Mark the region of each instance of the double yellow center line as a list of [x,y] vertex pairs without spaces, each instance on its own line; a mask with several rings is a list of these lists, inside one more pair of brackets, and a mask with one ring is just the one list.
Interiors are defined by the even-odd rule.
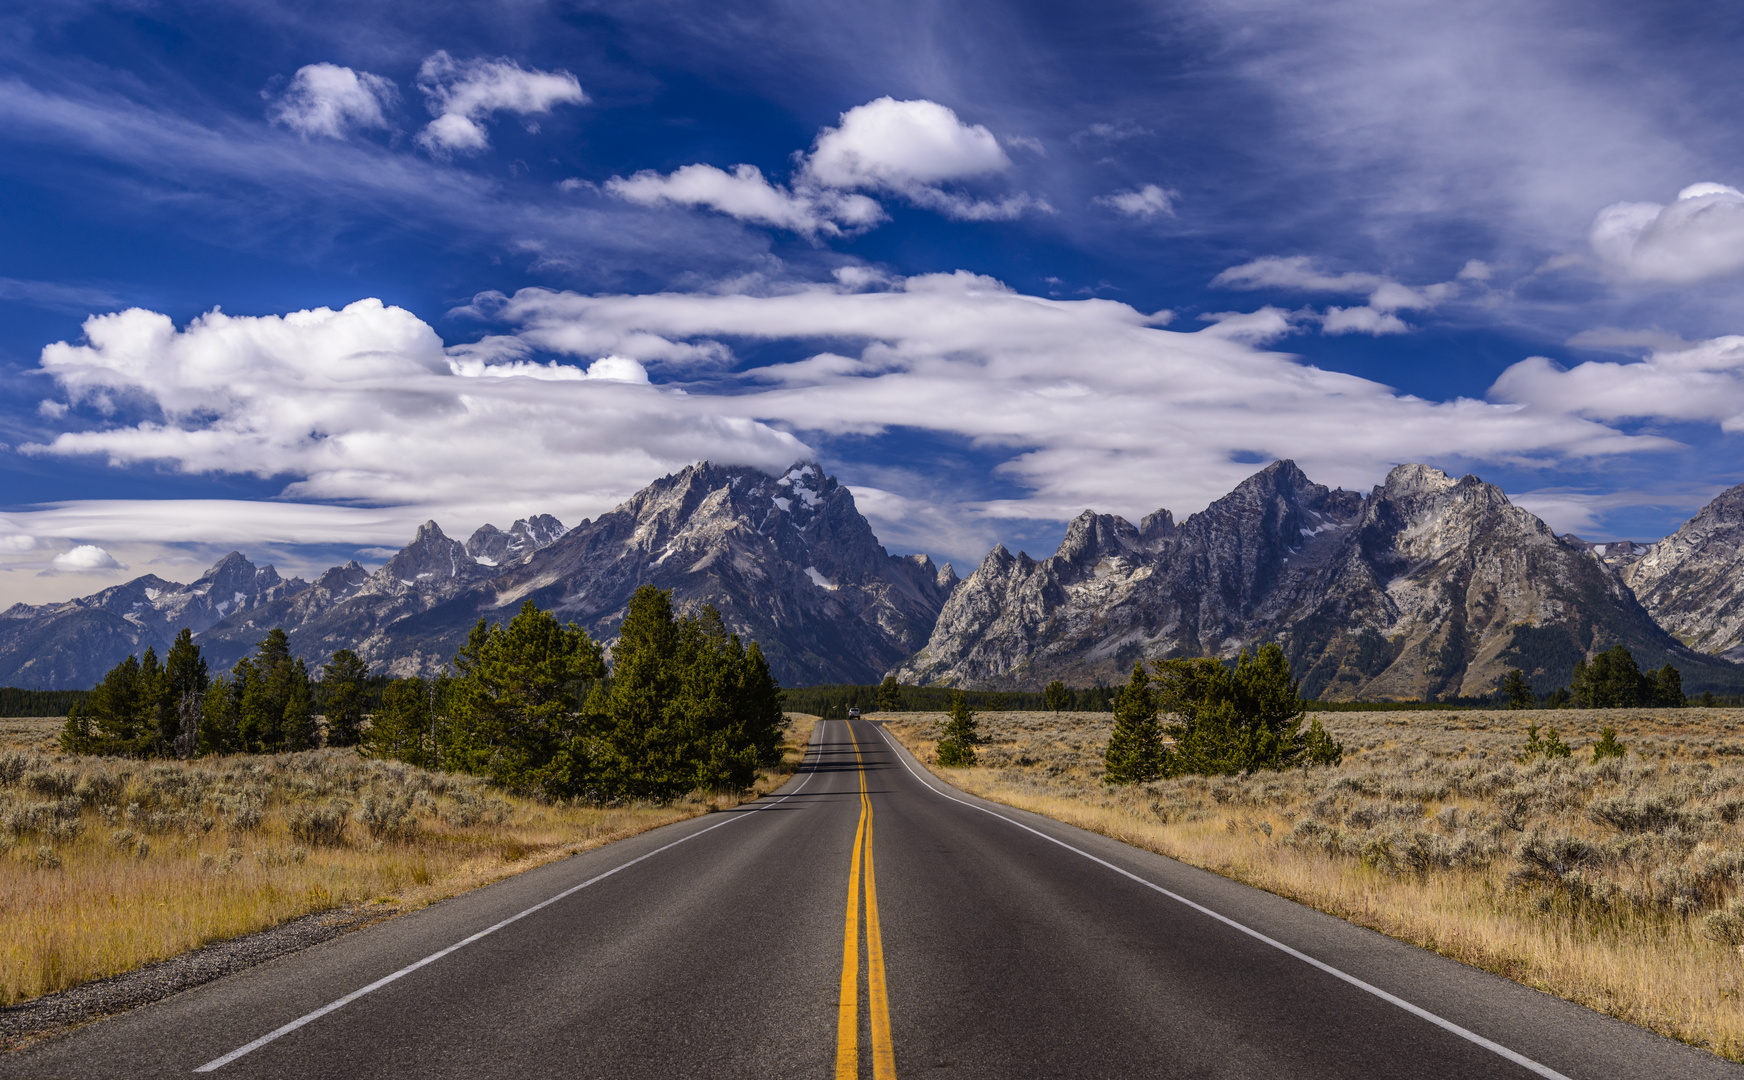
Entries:
[[867,984],[874,1080],[896,1080],[873,862],[873,811],[867,788],[864,763],[850,724],[848,728],[857,763],[861,808],[850,873],[844,940],[844,954],[838,1014],[838,1041],[835,1080],[859,1080],[859,1017],[858,1006],[860,939],[860,886],[863,867],[866,918]]

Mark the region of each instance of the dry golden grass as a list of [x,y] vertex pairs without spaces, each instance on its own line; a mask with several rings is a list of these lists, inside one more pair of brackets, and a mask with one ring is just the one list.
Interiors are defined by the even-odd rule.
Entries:
[[[1319,718],[1347,747],[1341,766],[1238,778],[1183,778],[1120,789],[1103,785],[1101,755],[1112,723],[1109,714],[980,713],[982,732],[990,737],[973,769],[941,769],[931,763],[942,714],[881,714],[891,730],[942,777],[970,792],[1062,820],[1242,881],[1734,1059],[1744,1056],[1744,710],[1320,713]],[[1575,751],[1571,759],[1515,763],[1528,723],[1556,726]],[[1594,766],[1590,749],[1602,726],[1615,727],[1629,754]]]
[[[6,931],[0,938],[0,1006],[9,1005],[330,908],[372,906],[384,916],[417,907],[571,854],[743,801],[743,796],[698,794],[671,804],[604,807],[544,804],[501,794],[477,779],[360,758],[348,749],[273,756],[233,756],[174,762],[89,758],[0,750],[0,907]],[[759,794],[781,784],[797,762],[815,720],[795,716],[784,767],[766,771],[755,788]]]

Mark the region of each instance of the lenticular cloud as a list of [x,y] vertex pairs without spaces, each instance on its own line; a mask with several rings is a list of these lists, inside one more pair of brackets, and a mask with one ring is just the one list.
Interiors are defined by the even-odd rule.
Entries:
[[[412,313],[371,300],[279,316],[242,317],[213,312],[177,329],[167,317],[138,309],[88,320],[85,342],[45,348],[41,365],[64,392],[71,429],[28,453],[102,456],[115,463],[160,462],[185,471],[293,475],[286,498],[383,506],[411,504],[487,517],[503,508],[540,507],[569,519],[599,513],[658,475],[700,459],[780,468],[846,432],[876,439],[910,428],[961,437],[1006,454],[1000,469],[1029,493],[959,508],[970,515],[1063,519],[1088,506],[1136,516],[1162,505],[1187,512],[1222,494],[1251,469],[1251,452],[1298,459],[1313,476],[1351,485],[1373,482],[1394,461],[1419,458],[1544,461],[1665,446],[1556,409],[1516,403],[1428,402],[1258,348],[1216,326],[1190,333],[1161,328],[1167,318],[1106,300],[1057,301],[1018,293],[990,279],[962,272],[867,283],[806,285],[778,295],[680,294],[593,296],[536,289],[483,297],[457,314],[490,320],[497,332],[471,344],[448,347]],[[746,369],[731,347],[733,341],[835,342],[829,350],[786,362]],[[906,492],[881,492],[895,506]]]

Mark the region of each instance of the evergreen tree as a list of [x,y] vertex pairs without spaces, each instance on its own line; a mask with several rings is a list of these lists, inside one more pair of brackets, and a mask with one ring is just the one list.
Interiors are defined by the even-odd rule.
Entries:
[[631,598],[613,652],[612,678],[602,701],[600,752],[595,764],[597,780],[603,792],[614,798],[672,798],[689,791],[695,771],[690,767],[686,717],[678,707],[683,680],[675,660],[680,642],[669,593],[645,584]]
[[1070,707],[1072,695],[1064,683],[1058,679],[1048,683],[1044,690],[1044,709],[1056,713],[1065,711]]
[[[1618,644],[1587,661],[1577,661],[1571,685],[1573,703],[1576,708],[1628,708],[1654,704],[1658,689],[1654,676],[1642,674],[1632,654],[1625,646]],[[1677,682],[1677,692],[1681,696],[1681,678]]]
[[373,715],[369,728],[362,738],[360,749],[366,756],[398,760],[423,768],[434,769],[438,764],[430,737],[431,721],[431,689],[424,681],[416,679],[398,679],[389,683],[384,689],[380,706]]
[[899,686],[895,675],[886,675],[882,681],[877,692],[877,707],[879,711],[898,711],[901,707]]
[[1615,729],[1610,727],[1604,727],[1601,731],[1601,738],[1594,744],[1592,762],[1596,764],[1609,757],[1623,758],[1626,754],[1626,746],[1617,740]]
[[970,709],[963,694],[959,691],[952,694],[950,714],[941,739],[937,745],[937,758],[939,765],[947,767],[970,767],[976,763],[975,746],[983,741],[974,712]]
[[1667,662],[1653,678],[1653,685],[1651,693],[1652,703],[1655,707],[1666,708],[1683,708],[1688,704],[1683,689],[1680,671]]
[[1535,697],[1522,669],[1517,668],[1509,670],[1499,688],[1509,701],[1509,708],[1514,710],[1529,709],[1535,705]]
[[452,747],[443,747],[451,768],[485,775],[507,788],[561,797],[579,794],[590,773],[581,706],[590,684],[604,677],[605,669],[599,646],[574,624],[563,625],[528,601],[509,623],[489,626],[481,619],[453,661],[458,676],[447,690],[455,737]]
[[131,654],[107,673],[84,701],[71,707],[59,741],[66,752],[138,757],[150,756],[156,749],[158,737],[156,706],[160,692],[161,672],[154,650],[147,648],[144,662]]
[[351,649],[340,649],[335,652],[331,660],[323,666],[321,682],[324,700],[323,707],[327,725],[327,744],[333,746],[355,746],[360,740],[367,693],[368,667]]
[[1160,709],[1174,716],[1175,747],[1165,756],[1164,772],[1215,775],[1287,768],[1308,760],[1336,761],[1343,749],[1321,728],[1311,757],[1308,734],[1301,731],[1306,709],[1281,647],[1268,643],[1251,656],[1244,651],[1233,668],[1210,658],[1156,661],[1157,699]]
[[239,685],[231,677],[221,675],[211,681],[201,703],[197,740],[198,754],[232,753],[240,749],[238,722],[240,711]]
[[159,723],[158,740],[161,752],[186,759],[193,756],[197,748],[197,728],[201,704],[209,686],[208,665],[201,655],[200,647],[193,642],[190,629],[183,628],[172,644],[164,665],[161,699],[155,710]]
[[1117,693],[1113,703],[1114,727],[1105,751],[1106,782],[1113,784],[1145,783],[1162,776],[1164,749],[1158,715],[1158,706],[1143,665],[1135,662],[1129,683]]

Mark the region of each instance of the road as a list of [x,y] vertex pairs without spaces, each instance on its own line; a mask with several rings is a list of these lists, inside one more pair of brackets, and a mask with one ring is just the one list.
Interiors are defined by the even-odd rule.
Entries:
[[2,1057],[0,1077],[605,1077],[940,1077],[1517,1078],[1744,1077],[1744,1068],[1202,871],[1045,819],[968,797],[934,779],[873,722],[822,722],[801,772],[778,793],[738,810],[680,823],[574,857]]

